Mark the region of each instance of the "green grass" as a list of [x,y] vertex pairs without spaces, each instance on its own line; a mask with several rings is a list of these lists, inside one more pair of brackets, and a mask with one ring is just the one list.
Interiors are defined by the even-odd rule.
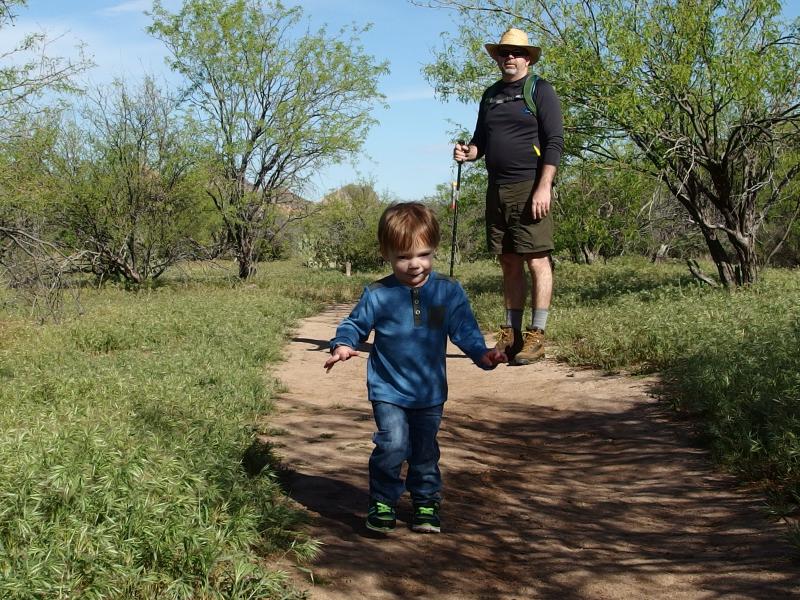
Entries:
[[[270,568],[271,557],[289,554],[300,561],[314,555],[317,545],[303,534],[303,518],[282,493],[267,448],[250,457],[264,469],[255,477],[241,463],[252,450],[260,415],[268,414],[278,387],[269,366],[280,360],[290,327],[328,303],[355,301],[363,285],[378,274],[346,278],[336,272],[315,272],[291,263],[262,264],[256,280],[241,284],[230,267],[191,265],[137,291],[110,286],[97,290],[88,285],[79,292],[84,316],[75,315],[68,297],[62,322],[37,325],[25,307],[15,303],[8,291],[0,291],[0,564],[0,598],[298,598],[281,575]],[[732,293],[699,286],[681,265],[651,265],[643,261],[623,260],[591,266],[560,263],[556,271],[556,294],[547,333],[562,360],[612,371],[659,372],[667,384],[664,396],[693,419],[717,458],[730,469],[775,491],[788,513],[800,500],[800,351],[800,274],[795,271],[768,271],[760,284]],[[485,262],[457,268],[481,324],[489,330],[504,321],[499,266]]]
[[[548,337],[557,344],[557,357],[572,364],[591,366],[613,372],[621,370],[634,373],[659,372],[666,383],[664,394],[675,407],[693,419],[706,443],[720,462],[746,479],[762,483],[781,502],[796,507],[800,502],[800,291],[800,271],[768,270],[757,285],[733,292],[699,285],[681,264],[653,265],[643,260],[627,259],[589,266],[559,263],[555,273],[555,296],[548,326]],[[465,266],[459,274],[472,298],[479,320],[488,327],[496,327],[504,318],[501,299],[499,267],[488,263]]]
[[279,360],[287,333],[296,320],[317,311],[322,303],[356,298],[363,280],[348,280],[335,273],[316,273],[283,263],[263,266],[255,281],[241,284],[225,270],[180,271],[158,285],[134,292],[111,288],[81,291],[84,317],[68,316],[61,324],[34,325],[20,317],[9,302],[0,317],[0,479],[0,598],[294,598],[282,575],[271,570],[265,557],[289,553],[302,560],[315,554],[317,544],[302,534],[302,515],[287,502],[270,467],[250,478],[242,467],[242,457],[254,439],[257,417],[269,411],[277,385],[266,366]]

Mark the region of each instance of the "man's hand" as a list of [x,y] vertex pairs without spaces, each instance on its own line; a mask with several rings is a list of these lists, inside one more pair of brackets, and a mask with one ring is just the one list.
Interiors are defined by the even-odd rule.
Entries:
[[477,157],[477,147],[461,143],[455,143],[453,154],[453,159],[457,162],[474,161]]
[[500,363],[504,363],[508,361],[507,355],[496,348],[493,348],[486,353],[481,359],[481,363],[488,367],[493,367]]
[[539,185],[532,195],[532,216],[535,221],[546,217],[550,210],[551,200],[551,188],[548,184],[547,186]]
[[324,365],[326,372],[329,372],[330,370],[337,362],[349,360],[351,357],[360,355],[357,351],[350,347],[344,345],[340,345],[333,350],[330,357],[326,361]]

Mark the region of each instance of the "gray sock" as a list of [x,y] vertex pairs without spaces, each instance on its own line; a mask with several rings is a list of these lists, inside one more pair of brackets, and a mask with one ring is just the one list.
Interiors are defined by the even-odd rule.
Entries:
[[531,329],[539,329],[543,332],[545,330],[548,317],[549,313],[549,309],[535,309],[533,313]]
[[506,325],[510,326],[517,330],[521,330],[522,326],[523,317],[524,309],[506,309]]

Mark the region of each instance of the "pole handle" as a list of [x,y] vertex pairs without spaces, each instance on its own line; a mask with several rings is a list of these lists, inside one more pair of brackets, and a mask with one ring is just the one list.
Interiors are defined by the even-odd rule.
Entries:
[[[466,143],[463,139],[459,139],[456,143],[457,144],[460,146],[462,146],[466,144]],[[463,161],[456,161],[460,169],[461,164],[463,164]]]

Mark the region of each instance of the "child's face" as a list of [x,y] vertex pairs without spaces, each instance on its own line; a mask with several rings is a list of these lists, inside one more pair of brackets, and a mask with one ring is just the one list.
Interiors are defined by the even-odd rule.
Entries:
[[404,251],[389,251],[384,257],[391,264],[394,274],[402,284],[412,287],[418,287],[423,285],[431,272],[434,252],[434,248],[427,245],[417,244],[411,249]]

